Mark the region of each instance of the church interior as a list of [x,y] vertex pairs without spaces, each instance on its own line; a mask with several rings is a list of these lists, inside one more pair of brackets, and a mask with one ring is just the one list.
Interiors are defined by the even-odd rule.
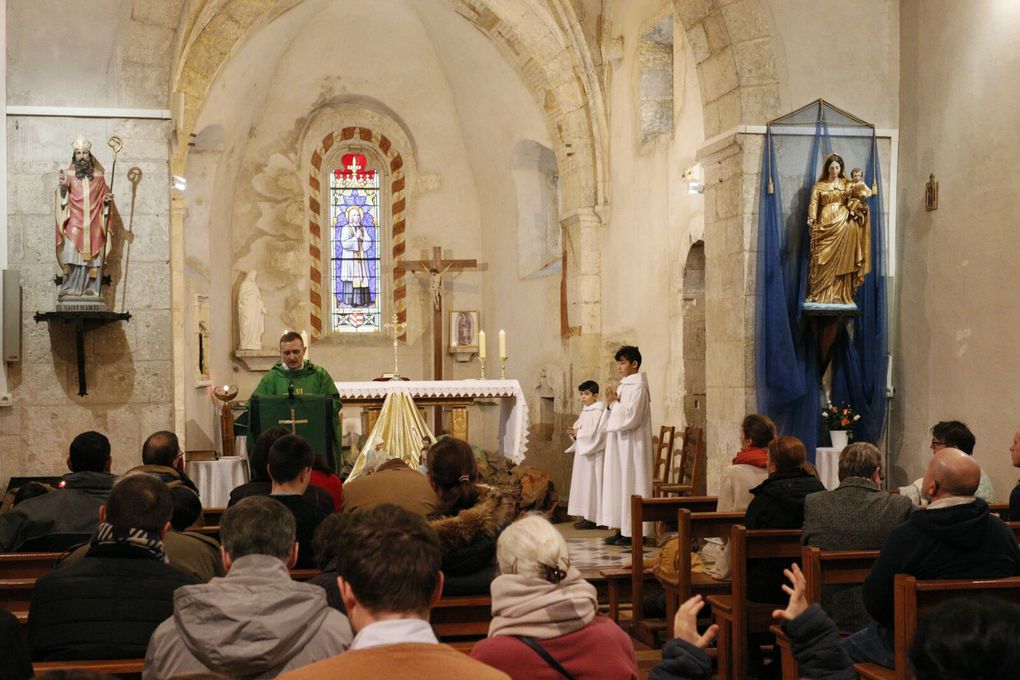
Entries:
[[[341,403],[338,471],[349,472],[390,413],[382,399],[404,381],[416,399],[404,414],[434,435],[459,434],[493,467],[527,466],[543,479],[564,522],[575,461],[568,432],[582,410],[577,386],[590,379],[606,389],[621,384],[614,355],[621,346],[639,346],[653,434],[672,425],[678,452],[687,431],[699,440],[693,495],[713,496],[742,441],[744,415],[769,412],[764,405],[765,222],[775,162],[804,168],[809,154],[773,141],[778,122],[808,110],[856,122],[871,144],[865,171],[875,225],[870,280],[879,280],[881,344],[872,409],[885,489],[922,477],[932,457],[932,425],[963,420],[974,434],[973,458],[993,487],[992,503],[1006,504],[1019,476],[1009,449],[1020,422],[1020,354],[1013,349],[1020,323],[1001,303],[1016,247],[1020,160],[1020,3],[1008,0],[339,0],[2,0],[4,135],[0,147],[0,254],[4,361],[0,366],[0,489],[19,478],[66,474],[69,443],[91,429],[109,437],[113,473],[138,466],[142,444],[155,431],[175,432],[188,465],[229,460],[248,449],[246,401],[281,358],[280,336],[298,332],[309,359],[337,383]],[[62,260],[54,257],[54,198],[59,176],[82,144],[85,139],[111,187],[100,318],[59,296]],[[827,151],[840,152],[839,121],[812,118],[809,133],[835,135],[823,151],[812,151],[808,194]],[[816,411],[839,390],[821,366],[810,428],[824,449]],[[600,566],[630,569],[634,548],[618,548]],[[803,211],[783,209],[780,222],[804,231]],[[863,305],[848,338],[871,332]],[[784,174],[784,200],[807,202]]]

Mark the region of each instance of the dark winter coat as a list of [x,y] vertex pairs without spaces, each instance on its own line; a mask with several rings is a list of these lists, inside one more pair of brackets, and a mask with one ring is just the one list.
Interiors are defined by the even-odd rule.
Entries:
[[[114,475],[102,472],[82,471],[64,475],[62,488],[23,502],[13,509],[0,513],[0,552],[19,550],[26,541],[33,541],[32,550],[39,551],[63,550],[70,545],[87,539],[98,527],[98,509],[105,502],[116,479]],[[45,545],[42,541],[51,536],[57,541],[51,545]],[[71,540],[60,540],[60,536],[72,536]],[[76,541],[73,537],[75,533],[79,535]]]
[[[816,478],[805,471],[799,469],[772,473],[764,482],[750,490],[754,496],[745,513],[745,526],[749,529],[801,529],[803,524],[805,498],[808,494],[826,490],[823,484]],[[784,582],[783,569],[789,567],[790,560],[757,560],[748,566],[748,598],[754,601],[778,603],[785,602],[786,597],[781,587]]]
[[196,577],[173,568],[155,558],[150,552],[135,546],[121,544],[94,546],[80,563],[47,574],[38,579],[29,614],[29,637],[37,661],[50,660],[136,658],[144,657],[150,636],[159,624],[173,614],[173,593],[179,586],[200,583]]
[[912,513],[908,520],[895,528],[881,549],[879,556],[864,583],[863,594],[865,607],[875,621],[886,626],[892,626],[894,615],[894,576],[898,573],[908,574],[920,579],[992,579],[1020,575],[1020,550],[1012,530],[996,516],[990,513],[987,503],[978,498],[971,502],[946,507],[926,508]]

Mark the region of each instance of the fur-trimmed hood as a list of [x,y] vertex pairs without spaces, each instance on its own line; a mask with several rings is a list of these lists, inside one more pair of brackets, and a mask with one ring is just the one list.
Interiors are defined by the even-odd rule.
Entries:
[[479,485],[481,494],[478,501],[473,507],[461,510],[457,515],[435,518],[429,522],[437,533],[444,553],[471,545],[482,538],[495,539],[503,529],[513,521],[516,513],[516,502],[512,494],[499,488]]

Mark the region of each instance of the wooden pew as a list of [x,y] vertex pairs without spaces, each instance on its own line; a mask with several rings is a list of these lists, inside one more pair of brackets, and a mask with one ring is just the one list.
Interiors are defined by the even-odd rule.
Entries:
[[[600,570],[600,574],[607,580],[609,591],[609,616],[619,624],[619,606],[621,599],[621,586],[629,581],[630,585],[630,597],[635,635],[649,636],[648,626],[642,624],[643,618],[641,608],[645,580],[654,581],[650,570],[644,570],[643,561],[643,523],[648,522],[674,522],[678,509],[685,508],[697,512],[714,512],[718,499],[714,496],[694,496],[651,498],[645,498],[634,494],[631,499],[632,522],[631,567]],[[655,640],[647,639],[645,644],[652,644]],[[657,627],[664,630],[664,624]]]
[[477,640],[487,636],[491,619],[491,596],[484,595],[442,596],[430,613],[430,622],[443,642],[449,642],[450,638]]
[[218,507],[216,508],[203,508],[202,514],[204,519],[205,526],[219,526],[221,518],[226,509],[223,507]]
[[[994,503],[989,505],[990,512],[998,516],[1005,521],[1008,517],[1008,512],[1009,508],[1008,503]],[[1009,518],[1012,519],[1020,519],[1020,518]]]
[[692,551],[699,542],[708,538],[729,536],[733,526],[742,522],[745,515],[743,512],[720,513],[710,512],[693,512],[682,507],[678,512],[678,530],[679,544],[677,574],[655,574],[666,594],[666,621],[667,639],[674,637],[673,625],[676,612],[680,604],[695,594],[709,595],[730,593],[730,581],[718,580],[704,573],[692,573]]
[[57,671],[82,670],[100,674],[106,674],[124,678],[141,678],[142,671],[144,666],[144,659],[129,659],[125,660],[100,660],[78,661],[61,661],[39,662],[33,663],[33,670],[36,677],[45,673]]
[[29,578],[37,578],[53,570],[57,561],[63,554],[59,552],[26,552],[24,553],[0,553],[0,579]]
[[[806,582],[806,599],[809,604],[821,603],[822,588],[828,585],[859,585],[863,583],[879,554],[878,550],[852,551],[824,551],[814,546],[803,546],[801,556],[801,566]],[[796,680],[800,679],[799,666],[793,656],[791,642],[779,625],[773,625],[770,629],[776,636],[776,642],[782,658],[782,680]]]
[[896,574],[894,588],[895,617],[894,622],[895,669],[887,669],[876,664],[855,664],[855,668],[861,677],[870,680],[910,680],[911,676],[908,659],[909,648],[914,636],[918,620],[937,605],[956,597],[972,597],[978,595],[988,595],[1020,605],[1020,577],[989,580],[920,580],[904,574]]
[[730,538],[730,550],[732,582],[730,595],[711,595],[707,599],[719,628],[717,648],[718,652],[718,679],[723,680],[738,680],[746,677],[748,662],[747,653],[748,633],[767,632],[771,624],[771,613],[777,605],[751,602],[747,599],[749,561],[770,558],[799,559],[801,550],[801,530],[749,530],[741,524],[732,526]]

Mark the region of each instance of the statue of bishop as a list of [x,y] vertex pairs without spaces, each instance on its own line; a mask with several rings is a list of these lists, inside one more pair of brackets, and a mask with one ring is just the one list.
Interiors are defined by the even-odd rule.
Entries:
[[73,153],[70,166],[59,171],[58,186],[55,196],[56,256],[61,268],[63,278],[58,297],[99,297],[105,257],[110,247],[108,230],[110,205],[114,197],[105,179],[103,168],[91,153],[91,143],[80,136],[73,144]]

